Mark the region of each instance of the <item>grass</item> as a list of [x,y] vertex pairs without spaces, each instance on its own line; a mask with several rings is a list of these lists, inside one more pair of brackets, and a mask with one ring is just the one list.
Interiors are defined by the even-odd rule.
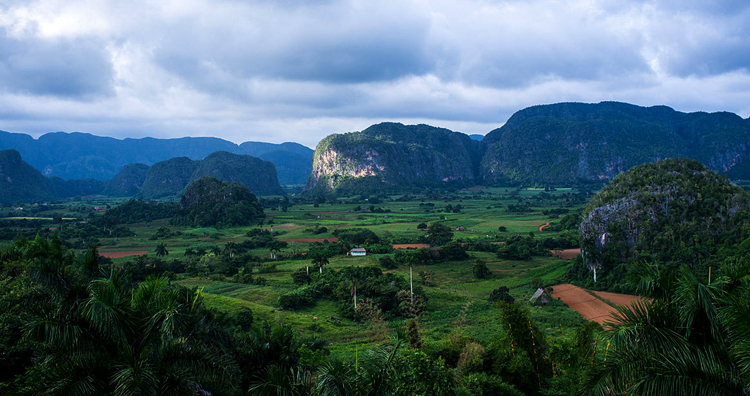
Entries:
[[[466,241],[479,238],[497,242],[512,235],[555,235],[548,232],[539,232],[539,226],[556,219],[541,214],[543,209],[565,207],[572,209],[585,203],[565,201],[570,190],[561,189],[541,195],[541,190],[506,188],[486,188],[480,191],[460,191],[440,199],[419,196],[407,202],[386,199],[372,207],[384,213],[369,212],[370,204],[352,199],[343,199],[316,207],[310,203],[296,203],[285,212],[275,209],[266,209],[265,229],[280,233],[279,238],[332,238],[336,229],[361,227],[370,229],[379,236],[414,239],[424,235],[425,231],[416,229],[418,224],[440,222],[453,228],[463,226],[466,231],[454,232],[454,239]],[[487,341],[505,331],[499,326],[498,310],[487,298],[492,290],[506,285],[515,299],[530,310],[532,318],[553,337],[570,334],[584,322],[577,313],[564,306],[554,303],[542,308],[529,306],[528,300],[538,283],[553,285],[567,272],[568,262],[554,257],[537,257],[528,261],[499,260],[493,253],[471,252],[470,260],[414,267],[414,283],[422,286],[428,299],[427,310],[419,319],[423,337],[428,342],[439,342],[457,330],[459,315],[465,319],[459,326],[465,336]],[[219,310],[233,312],[243,308],[251,308],[256,319],[292,324],[304,336],[312,336],[329,340],[333,354],[348,355],[373,344],[372,330],[366,325],[340,317],[338,304],[324,298],[313,306],[295,311],[280,310],[276,304],[278,297],[294,288],[290,274],[306,265],[307,261],[278,259],[275,272],[255,274],[266,278],[266,286],[249,285],[204,279],[178,278],[176,283],[201,289],[207,304]],[[256,227],[212,228],[187,228],[168,225],[168,218],[147,223],[125,225],[134,233],[113,238],[100,238],[100,245],[109,250],[145,250],[152,257],[158,243],[165,243],[170,253],[167,260],[184,259],[184,251],[191,246],[223,246],[228,242],[243,242],[247,231]],[[9,217],[15,214],[10,208],[0,209],[0,217],[20,223],[34,219],[43,227],[58,227],[51,219],[60,215],[83,222],[102,214],[80,209],[119,204],[117,200],[88,200],[81,202],[69,202],[52,210],[40,207],[25,220]],[[378,266],[377,255],[370,254],[364,257],[335,256],[323,270],[334,271],[347,266]],[[477,258],[483,260],[494,275],[490,280],[474,280],[472,265]],[[520,200],[529,203],[533,211],[526,213],[507,212],[506,207]],[[150,240],[160,226],[181,234],[158,240]],[[278,256],[295,250],[305,252],[311,243],[294,242]],[[404,319],[394,318],[387,323],[387,332],[404,325]],[[271,259],[268,249],[255,249],[251,253],[264,259]],[[431,275],[431,283],[421,285],[420,270]],[[393,272],[408,279],[409,268],[398,268]],[[447,205],[454,207],[460,204],[462,208],[458,214],[446,210]],[[311,230],[325,226],[329,231],[316,235]],[[499,232],[499,226],[507,227],[507,232]],[[318,271],[317,267],[310,267],[312,275]],[[128,257],[114,260],[122,264]]]

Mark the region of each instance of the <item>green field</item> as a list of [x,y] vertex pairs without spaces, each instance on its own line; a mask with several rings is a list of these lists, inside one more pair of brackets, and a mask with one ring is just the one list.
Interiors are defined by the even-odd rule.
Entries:
[[[330,201],[324,203],[296,202],[284,212],[275,207],[265,209],[266,217],[261,228],[276,233],[276,239],[333,238],[336,229],[367,228],[383,239],[397,243],[415,241],[426,234],[418,225],[439,222],[454,230],[463,226],[463,231],[454,231],[453,239],[463,243],[478,240],[498,243],[513,235],[527,236],[532,233],[538,238],[554,236],[553,232],[539,232],[539,226],[559,220],[561,216],[543,214],[544,210],[559,209],[576,210],[586,201],[569,188],[546,192],[539,189],[489,188],[476,191],[459,191],[440,197],[414,196],[383,197],[378,204],[370,204],[362,198]],[[426,342],[443,342],[451,333],[460,331],[465,336],[487,341],[500,332],[497,310],[487,299],[492,290],[506,285],[517,302],[529,306],[528,300],[539,285],[549,286],[558,283],[567,272],[568,261],[552,257],[538,257],[525,261],[501,260],[493,253],[469,251],[470,259],[413,267],[414,283],[423,287],[428,309],[418,318]],[[265,277],[266,285],[235,283],[231,276],[190,277],[184,274],[176,274],[175,283],[200,289],[210,305],[220,310],[236,311],[241,308],[251,308],[256,319],[292,324],[300,334],[328,339],[332,353],[348,354],[377,342],[378,335],[392,333],[396,327],[404,326],[404,319],[391,319],[378,326],[355,322],[340,316],[338,303],[322,298],[313,306],[293,311],[278,309],[278,297],[296,288],[290,274],[305,266],[310,260],[288,258],[288,254],[307,251],[311,243],[303,241],[291,242],[271,261],[269,249],[253,249],[251,254],[263,260],[263,266],[276,265],[272,273],[257,268],[252,275]],[[100,251],[149,251],[148,256],[153,257],[157,243],[164,243],[169,252],[166,261],[184,260],[187,249],[221,247],[230,242],[241,243],[247,239],[246,232],[259,226],[228,228],[188,228],[172,226],[167,218],[146,223],[120,224],[126,231],[117,236],[106,234],[95,239]],[[84,224],[102,215],[102,211],[94,211],[93,207],[116,206],[119,201],[93,199],[59,204],[50,209],[39,207],[28,217],[20,217],[9,208],[0,209],[0,216],[6,216],[0,226],[6,229],[26,229],[29,236],[36,228],[46,236],[62,224],[52,219],[63,217],[62,227]],[[552,338],[585,323],[580,316],[560,303],[554,302],[544,307],[531,307],[532,317]],[[323,271],[335,271],[347,266],[379,266],[377,259],[383,254],[369,254],[364,257],[334,256]],[[477,281],[471,271],[476,259],[483,261],[494,275],[491,279]],[[165,238],[153,239],[159,227],[167,227],[173,234]],[[86,246],[86,237],[73,237],[65,241],[74,246]],[[510,212],[509,205],[528,204],[529,211]],[[400,276],[409,278],[409,267],[400,267],[392,271]],[[112,259],[116,265],[132,260],[133,256]],[[425,272],[430,280],[423,284],[419,272]],[[311,275],[317,274],[317,267],[310,267]],[[10,243],[13,238],[7,237],[2,243]],[[322,226],[328,230],[314,234]]]

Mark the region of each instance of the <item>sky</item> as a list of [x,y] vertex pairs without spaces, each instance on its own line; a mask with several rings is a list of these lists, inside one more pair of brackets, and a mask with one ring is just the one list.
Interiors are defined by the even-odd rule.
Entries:
[[118,138],[214,136],[233,141],[298,142],[310,147],[329,134],[362,130],[378,122],[424,123],[470,134],[484,134],[504,124],[513,113],[531,105],[565,102],[623,101],[643,106],[666,105],[680,111],[727,111],[750,117],[750,2],[743,0],[665,0],[661,1],[615,0],[428,1],[424,0],[171,0],[151,1],[129,0],[0,0],[0,130],[38,135],[54,131],[77,131]]

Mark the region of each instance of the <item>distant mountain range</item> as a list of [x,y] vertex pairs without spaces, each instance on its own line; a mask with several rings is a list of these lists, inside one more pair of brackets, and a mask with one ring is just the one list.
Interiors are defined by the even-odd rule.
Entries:
[[106,182],[93,179],[73,179],[65,180],[58,177],[46,177],[22,159],[20,153],[15,150],[0,150],[0,203],[10,203],[18,201],[33,202],[78,196],[103,194],[113,196],[148,198],[175,197],[181,194],[190,183],[205,176],[211,176],[223,181],[241,183],[258,195],[280,195],[284,193],[278,181],[274,165],[270,162],[247,155],[239,155],[221,151],[212,154],[202,160],[194,161],[186,157],[179,157],[157,163],[152,167],[142,164],[128,164],[114,177]]
[[[280,194],[280,184],[305,184],[305,191],[313,194],[335,192],[342,194],[393,191],[416,191],[436,187],[467,187],[475,184],[557,186],[604,183],[618,174],[638,165],[666,158],[692,158],[733,179],[750,179],[750,121],[732,113],[682,113],[665,106],[643,107],[619,102],[603,102],[598,104],[568,103],[534,106],[518,111],[501,127],[489,132],[486,136],[465,134],[427,125],[406,125],[388,122],[374,125],[362,131],[331,135],[321,140],[314,151],[295,143],[276,144],[249,142],[238,145],[218,138],[144,139],[113,139],[78,133],[51,133],[34,140],[28,135],[0,132],[0,148],[14,148],[0,152],[0,201],[39,199],[77,195],[100,194],[149,198],[178,195],[191,182],[203,176],[215,176],[221,180],[241,182],[258,194]],[[31,165],[50,177],[44,179]]]
[[617,102],[604,102],[597,104],[568,103],[534,106],[517,112],[501,127],[490,132],[476,145],[468,144],[469,136],[447,130],[421,125],[411,126],[389,123],[374,125],[363,131],[330,136],[321,141],[316,148],[312,173],[305,187],[307,191],[335,190],[356,191],[392,189],[404,190],[416,187],[441,185],[446,186],[479,183],[491,185],[545,185],[558,186],[605,182],[637,165],[662,159],[680,157],[696,159],[718,172],[735,179],[750,179],[750,122],[732,113],[682,113],[665,106],[643,107]]
[[617,102],[603,102],[598,104],[564,103],[529,107],[516,113],[501,127],[488,133],[483,141],[487,148],[482,163],[482,179],[490,183],[506,182],[532,184],[563,184],[584,181],[605,181],[637,165],[667,158],[687,158],[696,159],[711,168],[734,179],[750,179],[750,123],[735,114],[726,112],[710,113],[701,112],[689,113],[679,112],[665,106],[643,107]]
[[120,139],[96,136],[84,133],[67,133],[59,132],[42,135],[37,140],[25,134],[0,131],[0,150],[9,149],[16,149],[24,160],[48,177],[55,176],[64,179],[83,179],[90,178],[103,181],[111,179],[128,164],[139,163],[148,165],[178,157],[186,157],[193,160],[200,160],[217,151],[254,156],[274,163],[278,173],[279,182],[284,185],[304,184],[310,173],[312,160],[313,150],[298,143],[285,143],[277,144],[258,142],[246,142],[239,145],[219,138],[206,137],[170,139],[143,138],[139,139]]

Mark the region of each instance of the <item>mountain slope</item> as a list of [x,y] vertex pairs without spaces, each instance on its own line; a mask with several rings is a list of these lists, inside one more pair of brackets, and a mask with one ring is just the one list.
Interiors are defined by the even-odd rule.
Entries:
[[19,152],[15,150],[0,150],[0,203],[10,203],[18,200],[27,201],[49,200],[54,196],[49,189],[48,180],[41,173],[23,160]]
[[661,159],[682,157],[695,159],[722,173],[738,178],[750,178],[750,124],[737,115],[730,113],[682,113],[665,106],[643,107],[617,102],[603,102],[598,104],[564,103],[529,107],[514,114],[504,126],[490,132],[483,141],[488,147],[482,162],[482,176],[491,183],[569,184],[580,182],[605,181],[637,165]]
[[239,155],[221,151],[207,156],[204,160],[194,161],[186,157],[180,157],[156,163],[147,172],[138,196],[145,198],[156,198],[179,195],[192,182],[203,177],[213,177],[221,181],[241,183],[258,195],[265,195],[284,194],[279,184],[274,166],[272,163],[247,155]]
[[310,173],[313,150],[296,143],[286,143],[278,144],[255,142],[249,142],[238,145],[222,139],[207,137],[168,139],[145,138],[139,139],[120,139],[96,136],[85,133],[68,133],[58,132],[42,135],[36,140],[27,135],[0,131],[0,149],[16,149],[26,161],[47,176],[56,176],[67,179],[95,178],[99,180],[107,180],[113,177],[126,165],[133,163],[140,163],[150,165],[176,157],[187,157],[194,160],[200,160],[214,152],[225,151],[237,154],[246,154],[258,157],[266,153],[278,151],[307,158],[307,162],[300,162],[280,164],[280,168],[294,166],[282,175],[281,184],[299,184],[299,180],[307,177]]
[[305,187],[306,191],[352,190],[399,189],[445,185],[467,186],[473,184],[478,173],[480,144],[464,134],[426,125],[405,125],[398,123],[380,123],[359,132],[329,135],[317,145],[313,163],[313,169]]

